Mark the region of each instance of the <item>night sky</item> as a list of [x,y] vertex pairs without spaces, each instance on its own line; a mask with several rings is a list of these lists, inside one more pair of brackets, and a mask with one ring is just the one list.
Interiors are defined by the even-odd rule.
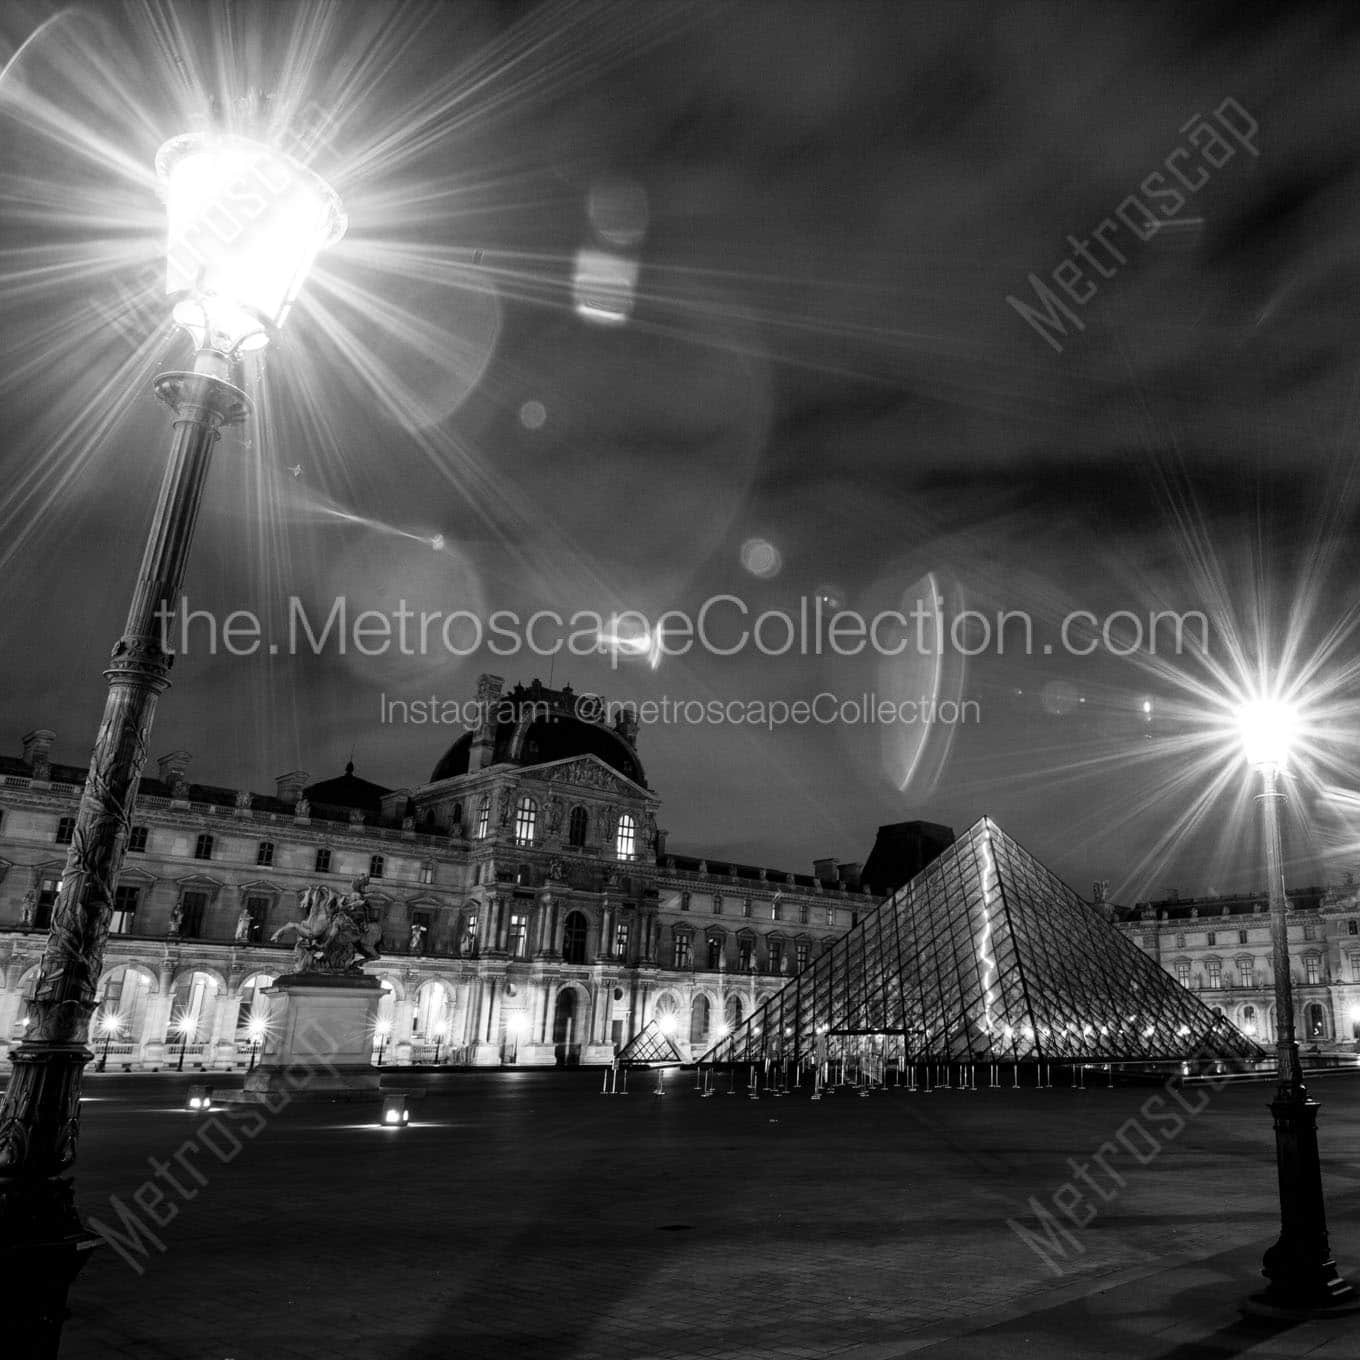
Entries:
[[[968,724],[646,725],[639,746],[674,851],[808,871],[813,857],[865,858],[878,824],[919,817],[963,828],[987,813],[1082,892],[1105,878],[1120,901],[1258,886],[1247,771],[1213,784],[1238,759],[1206,694],[1251,660],[1295,672],[1325,643],[1305,696],[1323,690],[1313,770],[1299,770],[1289,823],[1294,880],[1334,879],[1360,859],[1354,826],[1355,451],[1360,388],[1360,20],[1353,6],[824,3],[525,5],[10,5],[0,20],[0,391],[0,660],[8,752],[31,726],[57,730],[56,760],[83,763],[103,704],[101,668],[121,623],[170,434],[149,379],[191,357],[158,295],[164,223],[151,168],[158,145],[254,88],[272,94],[263,118],[343,195],[350,231],[318,264],[277,346],[245,373],[261,418],[220,443],[185,588],[195,609],[254,612],[279,637],[293,596],[318,622],[341,595],[350,610],[640,611],[649,618],[731,594],[756,614],[822,598],[867,617],[939,594],[942,618],[1023,610],[1033,619],[1035,656],[979,644],[976,622],[939,656],[720,655],[450,656],[208,655],[191,644],[160,707],[152,751],[191,750],[191,779],[268,790],[281,771],[356,772],[392,787],[422,782],[461,728],[381,722],[381,698],[467,698],[483,670],[632,700],[971,699]],[[1070,611],[1203,611],[1210,658],[1151,656],[1128,645],[1128,617],[1087,657],[1064,652],[1059,623]],[[1065,334],[1027,323],[1007,297],[1037,305],[1031,274],[1066,306]],[[633,285],[574,287],[585,250]],[[1167,157],[1196,184],[1171,212]],[[1068,259],[1081,269],[1070,295],[1054,279]]]

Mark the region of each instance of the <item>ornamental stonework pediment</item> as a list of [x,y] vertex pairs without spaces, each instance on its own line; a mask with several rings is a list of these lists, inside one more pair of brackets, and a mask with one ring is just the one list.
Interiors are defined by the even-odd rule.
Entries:
[[544,769],[540,776],[545,783],[564,784],[635,797],[646,794],[637,785],[613,772],[604,763],[593,757],[587,757],[568,760]]

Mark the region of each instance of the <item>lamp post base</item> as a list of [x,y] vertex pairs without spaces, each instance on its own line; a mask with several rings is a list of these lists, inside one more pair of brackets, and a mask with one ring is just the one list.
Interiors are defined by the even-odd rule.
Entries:
[[1330,1250],[1325,1215],[1316,1124],[1319,1103],[1309,1098],[1303,1086],[1282,1089],[1270,1106],[1274,1118],[1281,1211],[1281,1236],[1264,1254],[1261,1273],[1270,1281],[1267,1288],[1247,1301],[1246,1309],[1256,1315],[1295,1318],[1338,1316],[1360,1310],[1360,1292],[1340,1275]]
[[46,1182],[0,1183],[0,1204],[3,1208],[4,1236],[0,1238],[0,1312],[5,1318],[5,1355],[16,1360],[57,1360],[70,1286],[103,1238],[83,1225],[74,1207],[73,1183],[68,1179],[58,1178]]

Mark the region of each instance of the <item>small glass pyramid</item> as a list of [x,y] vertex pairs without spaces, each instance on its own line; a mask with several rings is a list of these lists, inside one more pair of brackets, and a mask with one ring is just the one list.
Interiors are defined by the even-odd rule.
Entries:
[[905,1062],[1181,1061],[1191,1056],[1250,1064],[1266,1056],[1248,1038],[1186,989],[985,816],[940,857],[831,946],[703,1057],[701,1062],[822,1061],[832,1048],[844,1051],[842,1036],[872,1036],[875,1050]]
[[652,1019],[617,1053],[616,1063],[633,1065],[680,1064],[685,1061],[672,1039],[662,1031],[659,1021]]

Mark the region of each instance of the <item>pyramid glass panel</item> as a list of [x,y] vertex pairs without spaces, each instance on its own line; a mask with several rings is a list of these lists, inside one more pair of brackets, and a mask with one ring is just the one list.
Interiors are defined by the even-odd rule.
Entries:
[[1251,1064],[1265,1056],[1255,1044],[1188,991],[989,819],[982,818],[936,861],[873,911],[704,1056],[704,1062],[819,1061],[846,1049],[849,1035],[886,1057],[915,1062],[1180,1061],[1191,1055]]
[[678,1064],[684,1061],[673,1040],[662,1030],[658,1021],[653,1018],[617,1053],[616,1062],[634,1065],[655,1064]]

